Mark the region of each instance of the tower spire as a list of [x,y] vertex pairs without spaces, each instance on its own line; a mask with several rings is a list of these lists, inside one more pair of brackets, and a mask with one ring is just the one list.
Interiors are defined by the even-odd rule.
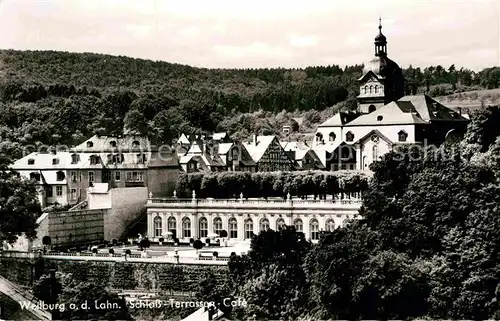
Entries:
[[379,28],[379,33],[375,38],[375,55],[378,56],[383,56],[387,54],[387,44],[386,37],[382,34],[381,29],[382,31],[381,17],[379,17],[379,23],[378,30]]

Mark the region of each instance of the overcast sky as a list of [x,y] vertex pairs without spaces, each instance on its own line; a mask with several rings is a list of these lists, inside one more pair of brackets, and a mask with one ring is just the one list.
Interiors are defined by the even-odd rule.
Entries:
[[383,32],[387,36],[389,56],[404,68],[410,64],[422,67],[440,64],[447,67],[452,63],[477,70],[500,64],[500,0],[488,1],[473,0],[461,1],[369,0],[288,0],[115,0],[0,0],[0,49],[17,49],[58,50],[77,52],[95,52],[151,59],[211,68],[294,67],[335,64],[343,65],[362,64],[373,57],[373,38],[378,32],[378,17],[382,16]]

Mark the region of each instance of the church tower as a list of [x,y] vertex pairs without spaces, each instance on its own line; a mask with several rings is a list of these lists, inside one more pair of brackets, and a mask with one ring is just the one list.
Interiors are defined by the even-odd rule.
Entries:
[[363,74],[358,80],[360,84],[360,93],[357,98],[359,111],[363,113],[369,113],[374,111],[386,104],[399,99],[404,96],[404,79],[401,68],[393,61],[387,57],[387,39],[382,33],[381,19],[379,19],[379,32],[374,41],[375,49],[374,53],[375,57],[370,61],[364,65]]

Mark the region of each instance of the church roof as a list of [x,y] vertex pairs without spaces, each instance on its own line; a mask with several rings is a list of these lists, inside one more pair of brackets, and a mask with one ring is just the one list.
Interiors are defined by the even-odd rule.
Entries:
[[362,81],[371,71],[378,79],[384,79],[392,75],[396,71],[401,70],[398,64],[384,55],[385,56],[376,56],[371,60],[365,64],[363,70],[363,75],[357,80]]
[[318,126],[319,127],[341,127],[345,125],[347,123],[351,121],[359,116],[359,114],[353,113],[338,112],[338,113],[333,116]]
[[251,157],[255,162],[259,162],[262,157],[268,148],[269,146],[275,138],[276,137],[271,135],[267,135],[265,136],[257,136],[256,139],[257,144],[256,145],[252,143],[243,143],[244,147],[246,148],[249,153]]
[[426,95],[409,95],[401,98],[396,102],[400,103],[404,103],[411,104],[420,116],[425,122],[429,122],[433,120],[468,120],[450,108],[447,107],[430,97]]
[[370,126],[385,125],[410,124],[422,124],[426,123],[419,115],[416,111],[413,105],[406,102],[401,102],[392,102],[371,113],[360,116],[346,125],[346,127],[353,126],[359,126],[372,125]]

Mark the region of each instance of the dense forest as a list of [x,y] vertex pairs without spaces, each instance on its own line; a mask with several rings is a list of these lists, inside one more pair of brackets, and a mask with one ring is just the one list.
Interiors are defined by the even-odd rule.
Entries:
[[[336,65],[298,69],[205,69],[176,64],[124,57],[86,53],[72,53],[49,51],[5,51],[0,51],[0,148],[13,157],[19,157],[23,145],[57,144],[72,145],[95,133],[121,134],[125,132],[145,134],[157,143],[169,143],[182,132],[227,131],[234,137],[243,138],[251,134],[279,134],[281,126],[293,117],[304,117],[306,130],[314,128],[314,124],[323,120],[335,110],[355,108],[358,91],[356,79],[361,75],[363,65],[341,67]],[[404,71],[408,93],[427,92],[431,95],[439,95],[472,89],[500,87],[500,68],[491,68],[476,72],[464,68],[433,66],[423,69],[410,67]]]

